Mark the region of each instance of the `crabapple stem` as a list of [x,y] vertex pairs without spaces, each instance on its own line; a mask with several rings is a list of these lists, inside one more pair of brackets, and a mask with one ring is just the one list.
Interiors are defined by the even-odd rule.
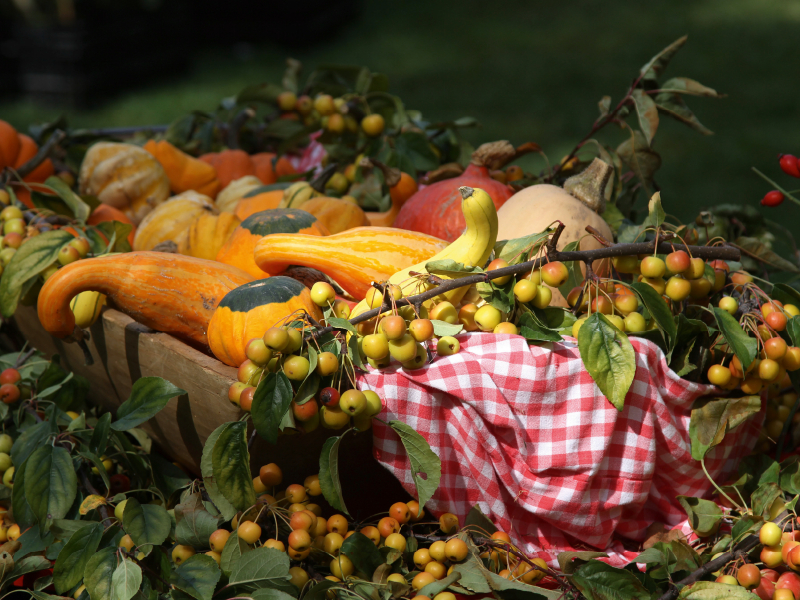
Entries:
[[756,167],[752,167],[753,171],[780,192],[784,194],[784,196],[793,201],[795,204],[800,205],[800,200],[795,197],[789,192],[780,186],[774,181],[768,177],[758,169]]

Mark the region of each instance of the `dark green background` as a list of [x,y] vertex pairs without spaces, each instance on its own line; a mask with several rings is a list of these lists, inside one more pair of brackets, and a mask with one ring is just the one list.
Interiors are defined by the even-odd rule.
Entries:
[[[707,138],[665,117],[654,144],[665,160],[658,178],[666,211],[687,219],[704,206],[726,202],[757,204],[769,187],[749,170],[752,165],[760,168],[790,190],[800,185],[777,170],[777,153],[800,153],[798,125],[800,54],[800,2],[768,0],[683,0],[632,2],[571,1],[457,2],[430,1],[366,2],[362,14],[329,41],[308,40],[307,44],[289,50],[271,45],[269,31],[247,59],[229,48],[201,49],[194,57],[192,71],[187,75],[119,97],[95,111],[67,113],[72,125],[100,127],[166,123],[193,108],[213,109],[221,97],[234,94],[245,85],[266,80],[278,81],[288,54],[302,60],[309,68],[324,62],[362,64],[389,75],[392,90],[404,99],[407,107],[420,109],[428,118],[437,119],[470,115],[479,119],[483,127],[469,134],[473,142],[506,138],[516,144],[532,140],[542,145],[552,160],[559,160],[588,130],[597,114],[597,100],[608,93],[616,103],[646,59],[685,33],[690,40],[670,66],[667,76],[688,76],[729,95],[723,100],[688,98],[697,117],[716,134]],[[54,118],[61,112],[20,102],[0,105],[0,117],[24,129],[30,123]],[[769,211],[770,217],[794,228],[798,223],[798,208],[788,202]],[[621,130],[609,130],[603,139],[615,144],[624,139]],[[210,41],[214,32],[196,32]]]

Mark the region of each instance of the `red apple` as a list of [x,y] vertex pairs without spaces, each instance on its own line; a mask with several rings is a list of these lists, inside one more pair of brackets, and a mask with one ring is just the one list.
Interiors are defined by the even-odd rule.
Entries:
[[776,582],[775,589],[789,589],[793,594],[795,598],[800,598],[800,577],[796,573],[786,572],[780,576]]
[[[772,600],[775,592],[775,580],[769,579],[767,577],[766,569],[762,574],[761,580],[758,586],[752,590],[761,600]],[[774,571],[772,571],[777,579],[778,574]]]

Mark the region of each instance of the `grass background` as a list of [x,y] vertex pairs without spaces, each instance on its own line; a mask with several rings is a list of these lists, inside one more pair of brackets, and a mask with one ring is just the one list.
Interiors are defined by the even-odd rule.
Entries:
[[[286,56],[298,57],[309,69],[320,63],[355,63],[388,74],[392,91],[403,97],[405,104],[436,120],[467,115],[476,117],[483,127],[468,134],[474,143],[505,138],[516,144],[531,140],[540,143],[553,161],[561,158],[589,129],[597,114],[597,101],[607,93],[617,102],[639,69],[656,52],[685,33],[690,40],[669,66],[667,76],[688,76],[729,95],[724,99],[688,98],[697,116],[716,135],[705,137],[664,116],[654,144],[665,162],[657,177],[666,210],[682,219],[691,218],[703,207],[724,202],[756,204],[769,187],[749,170],[756,165],[789,189],[800,187],[777,169],[778,152],[800,154],[798,54],[797,34],[800,29],[800,2],[756,0],[651,0],[647,2],[580,0],[563,3],[529,0],[489,3],[473,1],[409,0],[397,3],[365,2],[361,15],[326,41],[312,40],[291,49],[271,45],[266,27],[263,42],[247,48],[219,47],[197,51],[190,73],[116,97],[97,110],[66,113],[72,126],[106,127],[166,123],[193,109],[209,109],[250,83],[280,80]],[[0,104],[0,117],[23,129],[32,123],[56,118],[63,111],[18,102]],[[770,217],[795,230],[800,223],[800,211],[789,202],[768,212]],[[609,130],[602,139],[615,144],[625,139],[621,130]]]

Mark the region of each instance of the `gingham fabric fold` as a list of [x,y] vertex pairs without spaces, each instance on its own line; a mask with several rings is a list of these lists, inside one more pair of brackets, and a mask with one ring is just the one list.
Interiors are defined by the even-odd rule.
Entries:
[[[423,369],[410,372],[395,366],[381,371],[373,370],[359,375],[359,387],[376,391],[384,401],[383,420],[401,419],[425,437],[443,463],[440,489],[427,506],[435,513],[454,512],[462,521],[475,504],[521,547],[551,558],[557,551],[588,548],[611,550],[613,563],[627,562],[636,554],[625,551],[621,540],[643,541],[647,527],[655,521],[674,527],[687,517],[675,499],[677,495],[708,496],[712,488],[702,471],[700,463],[691,458],[689,427],[691,406],[698,397],[715,393],[715,387],[688,382],[669,369],[660,348],[649,342],[632,336],[637,364],[635,377],[621,413],[611,406],[583,367],[574,339],[552,344],[529,346],[521,336],[477,333],[458,335],[462,350],[456,355],[439,358]],[[714,479],[724,480],[753,448],[758,436],[759,418],[753,418],[732,432],[706,456],[706,466]],[[415,496],[409,461],[398,438],[391,429],[374,420],[374,456]]]

